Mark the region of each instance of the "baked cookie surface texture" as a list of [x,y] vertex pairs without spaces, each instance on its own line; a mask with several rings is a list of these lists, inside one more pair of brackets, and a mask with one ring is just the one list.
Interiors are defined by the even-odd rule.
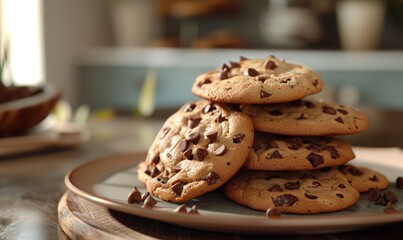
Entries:
[[156,196],[163,200],[174,202],[183,202],[197,197],[205,193],[218,188],[231,178],[243,165],[250,151],[253,141],[254,132],[252,120],[246,115],[240,112],[233,111],[223,105],[217,104],[202,100],[197,102],[185,104],[180,110],[167,119],[150,148],[146,160],[146,173],[149,177],[146,182],[147,189],[151,195]]
[[248,104],[268,104],[293,101],[318,92],[322,90],[323,83],[319,75],[315,72],[301,65],[287,63],[272,56],[270,56],[265,59],[248,59],[242,58],[237,62],[230,61],[228,64],[223,64],[220,69],[208,72],[198,76],[192,88],[192,92],[198,96],[212,101],[225,103]]
[[280,211],[286,213],[309,214],[338,211],[349,207],[355,204],[360,198],[360,193],[350,185],[344,175],[335,169],[328,168],[323,170],[307,171],[283,171],[279,172],[273,171],[252,171],[236,177],[230,180],[227,184],[224,190],[227,197],[242,205],[258,210],[265,211],[270,208],[276,208]]
[[340,139],[329,137],[296,137],[272,134],[255,131],[253,147],[244,166],[247,169],[275,171],[282,170],[313,170],[333,166],[338,166],[344,164],[353,159],[355,155],[350,144]]
[[357,109],[333,103],[314,100],[297,100],[292,102],[266,105],[243,105],[239,107],[243,112],[251,116],[256,129],[260,131],[288,135],[311,136],[341,135],[354,134],[364,131],[368,126],[369,120],[362,112]]

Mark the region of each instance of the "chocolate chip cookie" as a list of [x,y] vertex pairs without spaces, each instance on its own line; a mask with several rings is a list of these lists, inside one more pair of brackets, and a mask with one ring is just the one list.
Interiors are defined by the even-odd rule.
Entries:
[[177,112],[167,119],[150,148],[146,159],[147,167],[146,174],[150,177],[146,182],[147,190],[153,195],[170,202],[183,202],[197,197],[205,193],[218,188],[231,178],[243,165],[252,147],[254,132],[252,120],[246,115],[232,110],[223,105],[203,100],[185,105]]
[[288,135],[312,136],[335,135],[342,135],[358,133],[367,129],[369,120],[362,112],[356,109],[334,103],[311,100],[298,100],[290,102],[278,104],[264,105],[241,105],[240,108],[243,112],[251,116],[256,129],[260,131]]
[[345,176],[335,169],[326,168],[321,170],[309,171],[285,171],[279,172],[273,171],[252,171],[236,177],[230,180],[226,185],[224,191],[227,197],[240,204],[258,210],[265,211],[270,208],[276,208],[280,211],[286,213],[310,214],[317,213],[338,211],[349,207],[353,205],[359,200],[360,196],[359,192],[349,184]]
[[230,61],[229,63],[223,64],[221,68],[217,70],[208,72],[198,76],[192,88],[192,92],[196,95],[208,100],[225,103],[250,104],[268,104],[293,101],[318,92],[322,89],[323,83],[319,75],[315,72],[301,65],[293,64],[280,60],[273,56],[270,56],[265,59],[250,59],[242,58],[236,62]]
[[389,184],[388,179],[382,174],[378,172],[368,168],[362,166],[358,167],[350,164],[338,167],[339,169],[346,177],[353,187],[357,189],[360,192],[368,192],[369,189],[373,188],[382,190],[387,188]]
[[330,137],[296,137],[266,133],[256,131],[252,150],[249,155],[244,167],[248,169],[261,170],[310,170],[339,165],[344,164],[355,157],[354,153],[350,144],[339,139]]

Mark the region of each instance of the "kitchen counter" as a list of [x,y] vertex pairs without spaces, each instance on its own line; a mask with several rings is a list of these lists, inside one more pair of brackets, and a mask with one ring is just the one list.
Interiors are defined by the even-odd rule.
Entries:
[[[73,167],[91,160],[113,155],[147,150],[163,123],[163,118],[135,119],[125,116],[120,116],[110,120],[99,120],[91,118],[89,124],[91,139],[75,149],[51,149],[22,154],[14,156],[0,157],[0,239],[67,239],[66,235],[60,230],[57,219],[57,204],[65,191],[64,176]],[[400,125],[403,121],[403,112],[372,110],[366,110],[371,120],[370,128],[364,133],[344,138],[356,146],[383,147],[403,147],[403,129]],[[191,239],[247,239],[248,236],[192,230],[120,213],[114,213],[123,219],[132,218],[138,221],[142,220],[142,225],[136,229],[151,238]],[[364,238],[371,239],[400,239],[402,235],[403,221],[396,224],[378,227],[355,232],[307,236],[272,236],[276,239],[358,239]],[[151,224],[153,229],[157,229],[158,233],[148,234]]]

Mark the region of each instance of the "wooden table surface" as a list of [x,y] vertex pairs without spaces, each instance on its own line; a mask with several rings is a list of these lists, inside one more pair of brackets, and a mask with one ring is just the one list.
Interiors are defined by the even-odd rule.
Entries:
[[[66,190],[64,183],[64,175],[73,167],[95,159],[118,154],[147,150],[157,132],[163,123],[162,118],[150,119],[135,119],[128,117],[118,117],[112,120],[103,121],[91,119],[89,123],[91,134],[90,140],[77,148],[71,149],[50,149],[11,156],[0,157],[0,239],[69,239],[60,229],[57,217],[57,204]],[[370,128],[363,133],[352,136],[342,137],[357,146],[382,147],[403,147],[403,112],[393,111],[365,110],[371,120]],[[139,240],[147,236],[151,239],[247,239],[253,236],[226,234],[186,229],[163,223],[106,210],[114,218],[139,233]],[[378,227],[355,232],[308,236],[270,236],[275,239],[403,239],[403,221],[396,224]],[[264,239],[261,235],[259,238]]]

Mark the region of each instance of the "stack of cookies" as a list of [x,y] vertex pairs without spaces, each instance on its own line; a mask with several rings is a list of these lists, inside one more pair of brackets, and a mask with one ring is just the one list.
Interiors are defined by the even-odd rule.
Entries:
[[167,119],[149,150],[146,160],[138,166],[139,179],[145,183],[150,194],[164,200],[172,202],[184,202],[216,189],[225,184],[224,192],[227,197],[244,206],[263,211],[274,208],[282,212],[305,214],[337,211],[353,205],[358,201],[361,192],[366,192],[371,188],[382,189],[388,187],[388,180],[381,174],[369,169],[356,167],[346,164],[355,157],[350,144],[332,136],[339,135],[353,134],[366,130],[369,121],[364,114],[353,108],[333,103],[312,100],[305,97],[322,91],[323,82],[317,73],[300,65],[287,63],[271,55],[265,59],[249,59],[241,57],[239,61],[223,64],[221,68],[201,75],[195,81],[192,92],[203,99],[197,102],[185,104],[180,110]]

